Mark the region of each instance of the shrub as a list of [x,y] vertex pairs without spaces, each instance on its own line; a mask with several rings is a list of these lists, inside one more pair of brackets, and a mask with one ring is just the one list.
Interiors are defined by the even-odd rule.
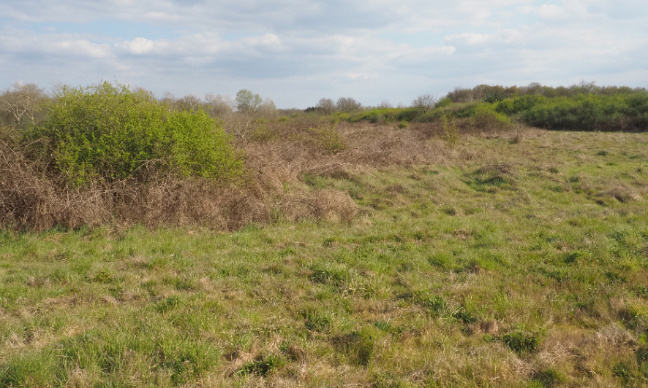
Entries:
[[546,98],[542,96],[532,95],[526,95],[521,97],[505,99],[496,104],[495,110],[496,112],[510,116],[516,115],[528,110],[534,107],[535,105],[546,101]]
[[[110,182],[132,177],[143,167],[155,166],[167,172],[174,172],[182,176],[195,176],[218,179],[235,177],[242,172],[243,164],[241,157],[233,148],[223,130],[203,111],[173,111],[154,99],[150,93],[143,91],[131,91],[125,86],[106,83],[98,86],[85,88],[61,88],[54,102],[49,107],[49,116],[42,124],[32,129],[26,136],[26,141],[39,140],[37,154],[51,164],[53,168],[62,174],[69,185],[77,187],[104,182]],[[146,178],[143,173],[140,178]]]
[[511,122],[510,118],[503,114],[496,112],[492,104],[478,104],[475,108],[474,112],[471,117],[471,124],[476,129],[491,131],[496,130],[509,129]]
[[581,95],[573,97],[562,97],[538,100],[536,104],[520,113],[521,119],[527,124],[543,128],[556,129],[589,131],[594,130],[617,131],[628,130],[632,131],[637,130],[644,131],[648,129],[648,94],[644,93],[616,95],[609,96],[605,95]]
[[441,99],[436,103],[435,108],[437,108],[437,109],[446,107],[452,105],[453,103],[452,99],[446,97]]
[[346,141],[344,137],[337,128],[337,120],[334,123],[316,128],[312,130],[314,134],[319,147],[327,153],[336,154],[346,149],[347,145]]

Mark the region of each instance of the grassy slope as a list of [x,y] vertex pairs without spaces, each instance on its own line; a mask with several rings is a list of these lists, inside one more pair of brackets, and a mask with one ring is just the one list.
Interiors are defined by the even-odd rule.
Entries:
[[461,137],[455,150],[445,149],[441,140],[427,140],[444,153],[446,162],[411,168],[393,167],[354,173],[338,179],[308,174],[303,180],[313,187],[346,190],[361,208],[352,224],[325,222],[278,223],[263,227],[252,225],[231,234],[200,229],[104,229],[0,236],[0,386],[87,386],[95,384],[118,386],[224,385],[330,386],[350,384],[382,386],[517,386],[648,385],[648,135],[529,131],[520,144],[503,137]]

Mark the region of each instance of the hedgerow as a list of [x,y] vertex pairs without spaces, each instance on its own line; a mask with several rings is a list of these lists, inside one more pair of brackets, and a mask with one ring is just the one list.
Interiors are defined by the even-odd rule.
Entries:
[[561,97],[550,99],[542,99],[529,108],[520,112],[520,119],[527,124],[541,128],[554,129],[593,131],[643,131],[648,130],[648,93],[637,93],[635,94],[622,94],[610,96],[602,95],[580,95],[576,97]]

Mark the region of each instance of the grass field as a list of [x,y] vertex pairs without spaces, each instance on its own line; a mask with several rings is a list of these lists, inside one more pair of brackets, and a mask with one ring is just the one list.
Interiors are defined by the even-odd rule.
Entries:
[[[460,134],[455,146],[440,136],[412,137],[425,129],[350,124],[339,129],[347,145],[330,154],[331,161],[295,171],[289,167],[309,156],[290,154],[291,165],[274,161],[278,187],[294,200],[277,208],[268,222],[253,222],[230,233],[197,226],[151,228],[113,225],[71,231],[56,229],[41,233],[0,232],[0,387],[276,386],[471,387],[648,386],[648,134],[534,131],[475,136]],[[249,146],[250,164],[279,157],[291,146],[269,138]],[[364,141],[373,148],[368,132],[375,139],[390,139],[381,148],[402,154],[359,152]],[[294,213],[297,206],[318,207],[317,212]],[[416,142],[415,148],[400,147],[406,141]]]

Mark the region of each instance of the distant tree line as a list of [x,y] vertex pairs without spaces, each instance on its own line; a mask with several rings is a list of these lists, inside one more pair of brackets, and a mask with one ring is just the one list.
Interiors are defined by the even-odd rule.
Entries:
[[[268,98],[264,99],[247,89],[241,89],[234,99],[228,96],[208,94],[201,98],[191,95],[178,98],[167,92],[159,101],[173,110],[193,112],[201,110],[213,118],[222,119],[229,118],[234,115],[240,115],[250,118],[276,118],[280,113],[272,100]],[[54,102],[59,91],[55,90],[53,95],[48,94],[45,90],[34,84],[16,84],[0,94],[0,127],[19,129],[24,129],[37,124],[45,119],[48,113],[46,106]],[[134,92],[143,91],[143,89],[135,88]]]
[[609,86],[601,87],[592,82],[583,82],[569,87],[552,87],[534,83],[524,86],[479,85],[472,88],[457,88],[438,100],[432,94],[423,94],[414,99],[409,107],[393,108],[383,103],[380,107],[359,109],[344,112],[329,99],[322,99],[317,107],[310,108],[310,112],[318,112],[322,114],[336,114],[342,119],[354,122],[364,120],[374,123],[396,122],[405,127],[407,122],[429,122],[442,121],[448,118],[455,118],[471,125],[474,129],[490,127],[508,127],[511,122],[517,122],[532,126],[549,129],[595,131],[648,131],[648,91],[644,88],[632,88],[625,86]]
[[482,101],[492,103],[500,101],[509,98],[525,96],[543,96],[548,98],[561,97],[572,97],[584,94],[607,95],[630,94],[640,92],[646,92],[646,88],[632,88],[625,86],[598,86],[593,82],[583,82],[568,87],[562,86],[554,87],[542,85],[539,83],[531,83],[526,86],[506,86],[481,84],[471,88],[456,88],[445,96],[455,103]]

